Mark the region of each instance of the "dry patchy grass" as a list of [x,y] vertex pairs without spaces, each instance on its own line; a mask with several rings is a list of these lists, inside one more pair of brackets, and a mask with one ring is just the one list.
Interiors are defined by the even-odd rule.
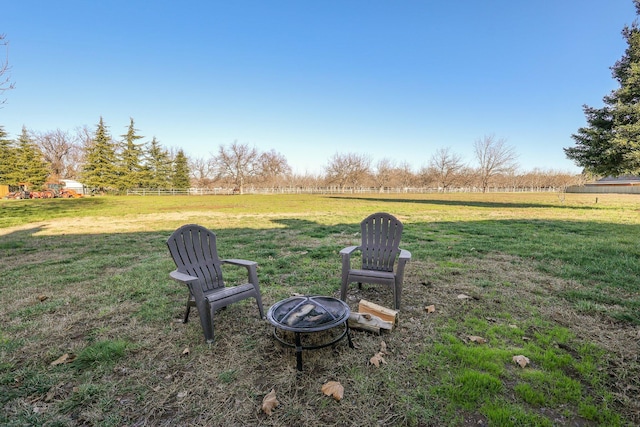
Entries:
[[[640,386],[637,353],[638,329],[613,323],[603,318],[578,313],[555,296],[559,290],[578,285],[541,274],[516,258],[495,254],[484,259],[459,259],[462,269],[434,274],[438,267],[421,260],[412,263],[404,294],[405,301],[398,328],[381,336],[359,331],[351,331],[357,349],[350,349],[344,340],[331,348],[303,352],[304,371],[296,372],[294,351],[274,341],[269,323],[258,319],[255,305],[245,301],[217,314],[216,344],[205,346],[195,310],[190,324],[179,323],[184,295],[172,297],[173,318],[159,325],[137,320],[135,303],[125,301],[93,311],[77,310],[84,305],[91,306],[95,295],[82,293],[71,287],[58,289],[51,299],[65,301],[24,326],[19,317],[1,319],[23,345],[20,354],[11,354],[11,363],[39,370],[65,352],[78,354],[87,343],[124,338],[132,347],[126,357],[116,361],[105,373],[85,375],[71,364],[46,368],[53,382],[23,399],[16,399],[4,408],[8,414],[34,410],[45,412],[74,399],[79,400],[83,385],[93,384],[99,392],[82,397],[82,404],[60,419],[91,425],[109,424],[109,415],[124,425],[143,425],[440,425],[452,416],[440,413],[442,401],[425,407],[425,413],[417,414],[406,401],[419,388],[437,387],[440,383],[416,364],[416,355],[431,351],[431,343],[438,338],[438,328],[452,321],[460,322],[467,316],[483,316],[492,323],[529,324],[532,313],[570,329],[577,341],[594,342],[610,351],[604,366],[610,371],[609,385],[616,397],[616,407],[631,420],[639,421],[637,395]],[[387,289],[366,285],[362,292],[353,287],[349,291],[349,303],[354,310],[361,297],[387,306],[392,293]],[[339,403],[321,394],[320,387],[328,380],[340,381],[345,387],[345,398]],[[260,411],[261,399],[274,388],[280,404],[270,417]],[[13,302],[15,311],[42,306],[35,296],[21,292]],[[378,351],[383,339],[388,347],[387,364],[377,368],[369,364],[368,359]],[[481,414],[467,411],[454,416],[455,423],[485,419]],[[505,287],[486,286],[487,277],[511,284]],[[559,417],[560,424],[588,423],[578,417],[570,419]],[[436,305],[436,312],[428,314],[423,307],[432,304]],[[26,380],[17,372],[14,387]],[[265,304],[277,302],[265,291]],[[473,296],[468,300],[457,299],[461,293]],[[184,348],[190,348],[189,355],[182,355]]]

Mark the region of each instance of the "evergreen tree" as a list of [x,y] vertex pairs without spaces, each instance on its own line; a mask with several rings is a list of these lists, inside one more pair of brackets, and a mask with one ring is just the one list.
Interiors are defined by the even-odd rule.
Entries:
[[144,148],[143,144],[136,143],[136,141],[144,137],[138,135],[134,125],[134,121],[131,117],[128,131],[125,135],[121,135],[124,139],[120,157],[121,161],[118,172],[119,177],[118,188],[122,190],[134,188],[139,188],[144,186],[144,172],[142,164],[143,158]]
[[162,147],[154,136],[149,145],[147,153],[146,163],[145,165],[148,172],[148,182],[147,187],[155,189],[167,189],[171,187],[172,179],[172,163],[168,151]]
[[102,117],[101,117],[96,129],[95,136],[86,149],[85,157],[86,161],[83,167],[82,178],[84,182],[88,187],[102,191],[115,188],[117,181],[116,154],[116,148],[104,124]]
[[15,162],[16,169],[15,174],[18,182],[23,182],[31,184],[30,188],[37,189],[41,188],[49,175],[49,171],[48,166],[44,159],[43,153],[37,145],[31,138],[25,126],[23,126],[21,134],[17,141],[17,146]]
[[174,189],[179,189],[184,190],[190,188],[189,168],[187,158],[182,149],[177,152],[174,162],[173,166],[172,185]]
[[[640,30],[637,19],[631,26],[625,26],[622,33],[628,45],[624,55],[611,69],[614,79],[620,84],[619,88],[603,98],[605,106],[599,109],[587,106],[583,106],[588,126],[580,128],[572,137],[576,143],[576,146],[564,149],[565,155],[587,172],[602,175],[640,174]],[[634,0],[637,15],[640,15],[640,0]]]
[[8,133],[5,131],[3,126],[0,126],[0,184],[10,185],[14,185],[18,183],[15,176],[16,169],[15,165],[16,149],[13,141],[8,138]]

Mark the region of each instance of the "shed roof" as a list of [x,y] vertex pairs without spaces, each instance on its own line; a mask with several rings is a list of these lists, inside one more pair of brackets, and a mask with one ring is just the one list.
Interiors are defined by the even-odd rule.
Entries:
[[640,176],[634,175],[621,175],[623,176],[614,177],[610,176],[603,178],[591,183],[585,185],[592,186],[605,185],[628,186],[640,186]]

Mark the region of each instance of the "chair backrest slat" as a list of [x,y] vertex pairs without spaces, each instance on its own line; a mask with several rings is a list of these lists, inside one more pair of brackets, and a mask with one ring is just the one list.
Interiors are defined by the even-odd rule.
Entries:
[[361,222],[361,230],[362,240],[361,244],[362,260],[362,268],[364,269],[389,272],[393,271],[396,258],[399,252],[399,248],[403,225],[399,220],[390,214],[381,212],[370,215]]
[[191,275],[199,278],[199,284],[205,291],[225,286],[222,274],[221,263],[217,253],[216,240],[215,234],[209,230],[201,226],[193,224],[187,224],[174,231],[167,242],[170,252],[179,272]]

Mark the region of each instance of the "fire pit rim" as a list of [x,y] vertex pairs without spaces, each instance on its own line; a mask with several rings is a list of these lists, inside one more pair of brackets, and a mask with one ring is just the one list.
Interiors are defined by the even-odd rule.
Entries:
[[[344,301],[330,296],[312,295],[306,295],[302,296],[293,296],[277,302],[270,307],[267,313],[267,319],[271,324],[280,329],[293,332],[317,332],[330,329],[344,323],[349,318],[350,312],[350,308]],[[333,313],[329,313],[334,318],[330,321],[313,326],[307,326],[303,327],[297,326],[290,326],[283,322],[276,320],[275,315],[278,309],[293,301],[299,301],[294,307],[300,306],[306,303],[314,303],[322,307],[328,304],[334,308],[338,307],[342,309],[334,317]],[[282,317],[283,319],[287,318],[288,314]]]

